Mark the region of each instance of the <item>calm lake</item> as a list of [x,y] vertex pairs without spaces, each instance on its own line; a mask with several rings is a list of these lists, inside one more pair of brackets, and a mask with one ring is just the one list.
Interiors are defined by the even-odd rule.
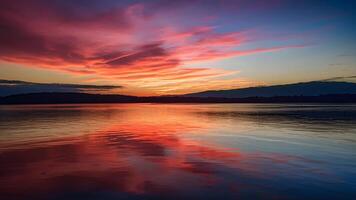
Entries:
[[48,105],[0,106],[0,199],[141,199],[356,199],[356,105],[296,104],[87,104],[85,105]]

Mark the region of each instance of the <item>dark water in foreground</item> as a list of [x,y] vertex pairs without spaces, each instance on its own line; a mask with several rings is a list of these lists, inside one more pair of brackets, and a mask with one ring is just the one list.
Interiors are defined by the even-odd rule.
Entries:
[[356,199],[356,105],[241,104],[111,104],[109,105],[62,105],[40,106],[0,106],[0,199],[194,199]]

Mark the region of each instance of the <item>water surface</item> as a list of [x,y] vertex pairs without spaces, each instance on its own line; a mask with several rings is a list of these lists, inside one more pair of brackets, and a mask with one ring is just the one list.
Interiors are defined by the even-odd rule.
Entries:
[[0,106],[0,199],[196,199],[200,198],[209,199],[354,199],[356,195],[356,105],[240,104],[88,104],[86,105],[48,105]]

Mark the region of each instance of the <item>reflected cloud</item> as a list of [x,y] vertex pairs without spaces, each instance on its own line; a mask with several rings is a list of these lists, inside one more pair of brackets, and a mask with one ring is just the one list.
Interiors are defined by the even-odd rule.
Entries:
[[[224,194],[230,199],[253,197],[257,199],[262,196],[268,199],[273,199],[277,193],[280,198],[287,198],[289,194],[285,192],[281,184],[293,188],[297,191],[306,189],[322,176],[324,181],[332,183],[342,181],[340,177],[322,167],[329,163],[300,155],[263,151],[248,151],[225,146],[219,142],[220,136],[216,141],[204,140],[204,136],[222,125],[222,120],[226,125],[256,120],[252,113],[250,104],[239,109],[242,115],[228,113],[224,115],[215,113],[226,109],[226,105],[208,105],[201,107],[196,105],[128,104],[112,105],[63,105],[31,107],[28,117],[19,118],[21,123],[27,123],[21,137],[25,137],[26,131],[46,125],[51,127],[63,125],[74,119],[76,125],[71,134],[54,137],[30,137],[26,143],[18,143],[19,136],[8,137],[8,143],[0,145],[0,194],[6,198],[26,199],[30,198],[51,199],[53,195],[59,199],[86,198],[88,194],[106,199],[129,198],[137,199],[156,198],[175,198],[179,199],[194,198],[214,199]],[[0,110],[8,116],[25,112],[26,108],[10,107]],[[292,185],[301,178],[305,181],[299,186]],[[192,139],[191,136],[199,133],[201,140]],[[79,126],[98,127],[89,131]],[[89,124],[95,121],[101,121],[101,123]],[[5,134],[11,129],[5,129]]]
[[[264,155],[253,155],[243,154],[219,147],[205,146],[195,142],[181,140],[173,134],[165,137],[159,137],[167,133],[160,132],[160,127],[151,127],[152,134],[140,134],[146,133],[147,127],[143,126],[140,130],[140,125],[136,125],[137,132],[132,132],[132,128],[126,131],[124,126],[120,127],[120,132],[102,132],[82,138],[80,142],[70,142],[66,144],[45,145],[40,147],[3,151],[0,158],[1,163],[6,163],[0,168],[1,180],[1,186],[0,192],[7,197],[18,197],[18,194],[27,194],[28,190],[34,198],[44,196],[57,191],[74,192],[100,191],[123,192],[137,195],[142,194],[154,195],[163,194],[170,196],[176,194],[178,190],[189,191],[188,187],[204,188],[208,186],[215,187],[224,182],[219,172],[238,170],[242,177],[257,181],[273,174],[265,175],[261,173],[262,168],[244,162],[250,159],[255,159]],[[277,155],[267,155],[271,158],[275,157],[276,163],[288,163],[292,158],[286,159]],[[254,183],[248,183],[243,181],[235,180],[233,184],[246,185],[245,187],[259,187]],[[20,186],[15,183],[22,183]]]

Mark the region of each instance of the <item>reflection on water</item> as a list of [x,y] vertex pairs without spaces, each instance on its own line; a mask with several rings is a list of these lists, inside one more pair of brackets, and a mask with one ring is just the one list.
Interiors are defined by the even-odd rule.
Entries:
[[121,104],[99,105],[90,105],[14,106],[0,106],[0,199],[189,199],[222,199],[354,199],[356,191],[356,106],[352,105],[227,104]]

